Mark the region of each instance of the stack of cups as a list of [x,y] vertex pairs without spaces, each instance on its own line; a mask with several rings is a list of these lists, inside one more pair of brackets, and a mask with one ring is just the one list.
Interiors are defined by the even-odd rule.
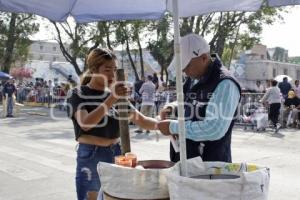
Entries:
[[120,165],[126,167],[130,167],[135,168],[137,164],[137,156],[133,153],[129,152],[124,155],[126,156],[120,155],[122,156],[116,156],[115,159],[115,163],[116,165]]

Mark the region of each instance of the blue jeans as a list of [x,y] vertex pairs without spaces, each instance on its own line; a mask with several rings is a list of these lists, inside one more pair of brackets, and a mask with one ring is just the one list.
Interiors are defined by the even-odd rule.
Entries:
[[97,170],[97,166],[98,162],[102,162],[113,163],[114,161],[114,157],[121,154],[121,149],[119,144],[115,144],[107,147],[104,147],[86,144],[79,144],[77,152],[77,159],[76,178],[76,182],[77,200],[85,200],[87,197],[87,193],[91,191],[98,192],[101,186],[101,185]]
[[7,100],[7,114],[8,116],[12,116],[13,114],[13,97],[8,97]]

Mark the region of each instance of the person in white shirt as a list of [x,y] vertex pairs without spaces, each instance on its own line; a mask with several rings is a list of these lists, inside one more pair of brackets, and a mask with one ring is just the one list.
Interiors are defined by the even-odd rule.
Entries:
[[[156,87],[154,83],[152,81],[152,76],[150,75],[146,77],[148,78],[147,79],[145,83],[144,82],[139,91],[139,92],[142,96],[141,111],[142,114],[149,117],[153,117],[155,104],[155,93]],[[144,131],[141,129],[139,129],[134,132],[138,133],[142,133]],[[146,132],[147,134],[151,131],[147,130]]]
[[258,93],[263,93],[265,91],[265,87],[263,86],[259,80],[256,82],[256,86],[255,91]]
[[277,86],[277,82],[276,80],[272,80],[271,83],[271,87],[267,89],[266,93],[265,94],[261,100],[261,102],[267,103],[270,105],[269,112],[269,118],[272,122],[277,133],[281,126],[278,122],[279,114],[280,114],[281,100],[281,95],[280,90]]
[[295,80],[295,83],[294,90],[297,97],[300,98],[300,91],[299,80]]

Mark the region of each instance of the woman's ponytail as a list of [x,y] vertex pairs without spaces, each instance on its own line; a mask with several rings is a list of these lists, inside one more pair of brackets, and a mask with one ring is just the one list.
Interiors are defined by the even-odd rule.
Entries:
[[89,69],[88,71],[87,69],[86,73],[85,71],[81,77],[81,85],[86,85],[90,82],[92,77],[92,74]]

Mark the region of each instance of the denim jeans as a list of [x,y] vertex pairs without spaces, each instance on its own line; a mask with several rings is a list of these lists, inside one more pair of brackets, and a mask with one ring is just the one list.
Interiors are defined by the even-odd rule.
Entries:
[[101,186],[97,170],[97,166],[98,162],[102,162],[113,163],[114,161],[114,157],[121,154],[121,149],[119,144],[115,144],[107,147],[104,147],[86,144],[79,144],[77,152],[77,159],[76,178],[76,182],[77,200],[86,200],[88,191],[98,192]]
[[13,97],[8,97],[7,100],[7,115],[9,116],[13,115]]

